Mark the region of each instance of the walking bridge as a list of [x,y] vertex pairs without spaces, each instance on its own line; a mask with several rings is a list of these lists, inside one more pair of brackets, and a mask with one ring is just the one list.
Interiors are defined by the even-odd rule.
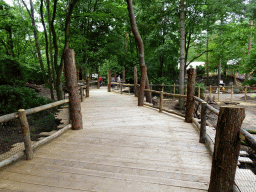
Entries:
[[0,191],[31,191],[35,192],[47,191],[45,192],[98,191],[122,192],[131,191],[176,191],[174,192],[187,191],[191,192],[200,191],[207,191],[209,186],[211,167],[211,156],[204,144],[199,143],[199,135],[195,127],[191,124],[187,123],[180,117],[164,113],[160,113],[156,110],[137,106],[137,98],[129,95],[122,95],[111,92],[110,94],[103,88],[90,91],[90,97],[85,100],[81,103],[84,129],[75,131],[69,130],[59,137],[41,147],[35,151],[33,160],[27,161],[23,160],[16,163],[3,169],[0,175]]

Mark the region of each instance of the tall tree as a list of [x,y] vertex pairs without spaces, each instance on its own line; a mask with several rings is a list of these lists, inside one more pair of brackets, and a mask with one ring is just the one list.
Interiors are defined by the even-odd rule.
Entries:
[[[139,61],[141,69],[141,72],[142,72],[142,68],[144,65],[145,67],[144,50],[144,45],[141,37],[137,28],[135,17],[134,13],[133,8],[132,0],[127,0],[128,9],[129,13],[129,16],[133,33],[138,44],[139,50]],[[149,85],[147,74],[146,72],[145,74],[141,73],[141,79],[140,90],[139,98],[137,99],[140,101],[138,102],[143,104],[144,96],[144,90],[145,86],[148,90],[150,88]],[[151,101],[151,99],[149,94],[147,94],[147,101],[148,99],[150,103]],[[144,79],[146,79],[146,83],[145,81]],[[144,75],[146,76],[143,76]]]
[[[185,57],[185,12],[184,7],[185,9],[184,0],[180,0],[180,66],[179,71],[180,69],[179,78],[179,94],[184,94],[184,75]],[[184,99],[180,99],[179,105],[182,110],[184,107]]]

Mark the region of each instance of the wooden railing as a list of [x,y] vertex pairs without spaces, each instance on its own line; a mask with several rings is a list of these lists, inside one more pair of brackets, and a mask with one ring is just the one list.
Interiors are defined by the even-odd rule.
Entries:
[[[197,120],[194,118],[193,117],[193,121],[197,126],[200,130],[200,141],[205,141],[206,135],[206,118],[204,117],[202,117],[206,115],[206,109],[210,110],[213,113],[217,116],[219,116],[219,110],[216,109],[207,103],[203,100],[195,96],[194,99],[200,103],[202,107],[201,108],[201,124],[199,124]],[[256,138],[251,134],[243,128],[241,126],[240,132],[241,130],[241,134],[240,136],[242,140],[246,141],[246,142],[252,149],[256,151]],[[202,106],[206,105],[205,106],[205,107]]]
[[164,101],[163,97],[164,95],[180,98],[186,98],[186,95],[174,94],[161,91],[157,91],[148,89],[143,90],[146,92],[156,93],[154,94],[159,94],[160,96],[160,100],[159,107],[154,106],[153,104],[145,103],[143,104],[154,108],[158,108],[160,113],[161,112],[163,111],[178,115],[178,116],[185,117],[185,115],[180,113],[177,113],[177,112],[166,109],[163,108],[163,99]]
[[3,167],[20,158],[25,154],[26,155],[26,159],[29,160],[33,158],[33,150],[38,147],[45,143],[62,134],[66,130],[71,128],[71,124],[66,125],[65,127],[50,136],[43,139],[39,141],[32,145],[32,143],[30,137],[30,131],[27,119],[27,115],[29,115],[35,113],[55,107],[69,102],[69,99],[64,99],[66,100],[63,100],[52,103],[37,107],[25,110],[21,109],[17,112],[10,114],[5,115],[0,117],[0,123],[6,122],[12,120],[16,118],[19,118],[21,125],[22,131],[24,136],[24,140],[25,152],[21,151],[11,157],[0,162],[0,168]]

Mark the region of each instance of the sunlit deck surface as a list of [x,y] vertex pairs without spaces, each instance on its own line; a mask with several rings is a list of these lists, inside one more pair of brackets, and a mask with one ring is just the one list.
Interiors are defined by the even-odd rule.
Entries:
[[130,95],[123,95],[115,93],[108,93],[105,88],[90,90],[90,97],[85,99],[82,104],[83,130],[69,130],[59,137],[41,147],[35,151],[33,160],[27,161],[23,160],[19,161],[12,165],[5,168],[0,174],[0,191],[66,192],[77,191],[141,192],[148,191],[178,192],[183,191],[193,192],[198,191],[207,191],[209,185],[211,166],[211,156],[204,144],[199,144],[199,135],[196,129],[190,124],[184,122],[184,119],[170,114],[160,113],[156,110],[137,106],[137,98]]

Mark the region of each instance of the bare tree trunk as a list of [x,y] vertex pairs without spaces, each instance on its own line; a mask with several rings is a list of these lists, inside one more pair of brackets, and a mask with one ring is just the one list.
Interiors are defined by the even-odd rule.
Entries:
[[67,83],[67,87],[69,94],[69,99],[70,117],[72,121],[72,129],[76,130],[84,128],[83,127],[81,109],[81,99],[80,101],[78,86],[76,74],[75,57],[75,55],[74,50],[70,49],[65,49],[65,53],[64,51],[65,57],[65,74]]
[[192,123],[192,119],[194,110],[194,104],[195,88],[195,81],[196,73],[195,69],[191,68],[188,71],[188,76],[187,93],[186,107],[185,116],[185,122],[190,123]]
[[216,131],[214,153],[213,152],[212,163],[211,178],[208,192],[232,192],[234,183],[235,175],[241,142],[239,136],[242,123],[245,117],[245,109],[237,106],[233,107],[227,106],[222,106],[219,113]]
[[31,9],[30,12],[25,2],[23,1],[25,0],[22,0],[23,3],[26,8],[28,13],[30,16],[32,23],[33,30],[34,34],[35,42],[38,56],[40,65],[42,71],[43,77],[45,84],[48,84],[48,81],[47,80],[45,71],[44,66],[41,55],[39,42],[38,39],[36,25],[35,26],[34,11],[33,4],[32,0],[30,0],[30,5]]
[[[144,45],[141,37],[137,28],[136,22],[134,14],[132,0],[126,0],[127,2],[128,7],[129,15],[130,20],[133,33],[138,44],[139,50],[139,60],[141,71],[142,73],[142,69],[144,65],[145,67],[144,50]],[[147,71],[145,75],[146,83],[146,89],[150,89],[149,84],[147,73]],[[149,100],[151,103],[151,94],[146,93],[147,101]],[[144,86],[140,86],[140,91],[144,93]],[[144,99],[145,98],[140,98],[141,95],[139,95],[138,100]],[[143,79],[143,75],[141,72],[141,79]]]
[[206,64],[207,78],[207,85],[209,86],[210,85],[209,80],[209,63],[208,54],[209,56],[208,51],[208,40],[209,42],[208,29],[207,31],[207,36],[206,51],[207,51],[206,54]]
[[[185,21],[184,4],[184,0],[181,0],[180,3],[180,64],[179,81],[179,94],[184,94],[184,74],[185,58],[184,56],[185,52]],[[184,109],[184,100],[182,97],[179,101],[179,103],[180,109]]]
[[49,47],[50,57],[52,72],[52,76],[54,85],[56,88],[56,73],[53,60],[52,47],[52,37],[51,22],[51,16],[50,11],[49,0],[46,0],[46,4],[47,14],[48,21],[49,35]]
[[49,77],[49,83],[51,98],[52,99],[54,100],[53,88],[52,83],[53,83],[52,81],[53,77],[52,79],[53,74],[51,70],[49,58],[48,47],[48,40],[47,31],[45,25],[43,14],[43,0],[41,0],[40,11],[41,19],[44,30],[45,39],[46,45],[45,47],[46,51],[47,64]]

